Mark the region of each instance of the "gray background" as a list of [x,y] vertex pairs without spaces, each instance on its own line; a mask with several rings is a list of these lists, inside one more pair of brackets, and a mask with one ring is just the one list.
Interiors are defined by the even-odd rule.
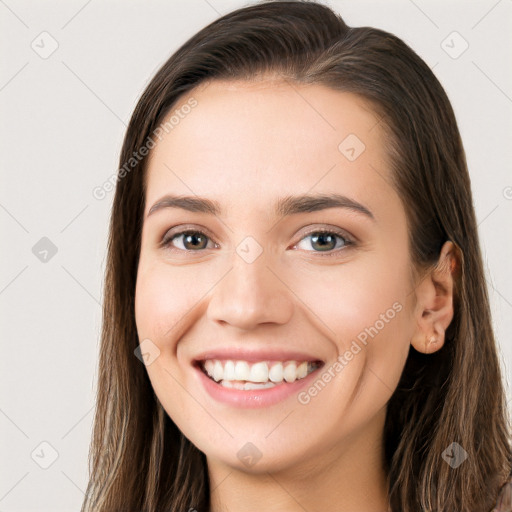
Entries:
[[[0,195],[0,217],[2,237],[0,276],[1,337],[2,341],[0,413],[1,451],[0,512],[79,510],[87,480],[87,453],[92,424],[108,219],[113,193],[98,201],[91,193],[115,172],[125,127],[141,92],[155,71],[187,38],[220,15],[247,3],[242,1],[206,0],[130,2],[90,0],[51,2],[0,0],[0,32],[2,55],[0,74],[0,124],[2,185]],[[512,0],[450,1],[403,0],[381,1],[344,0],[328,2],[353,26],[367,25],[389,30],[405,40],[431,66],[448,93],[455,110],[466,148],[500,354],[508,383],[512,374],[512,292],[510,219],[512,214],[511,135],[512,91],[511,42]]]

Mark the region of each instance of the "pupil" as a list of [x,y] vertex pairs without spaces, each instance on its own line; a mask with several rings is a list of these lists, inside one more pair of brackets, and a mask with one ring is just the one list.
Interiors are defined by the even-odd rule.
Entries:
[[[329,234],[320,233],[322,234],[313,235],[312,238],[312,243],[314,244],[320,241],[320,249],[323,250],[330,250],[334,248],[336,244],[335,243],[335,238]],[[334,245],[331,247],[324,247],[330,243]]]
[[[197,242],[199,240],[202,238],[203,242],[205,241],[205,237],[202,237],[201,234],[196,233],[193,233],[185,235],[185,244],[190,243],[196,248],[198,247]],[[201,248],[205,247],[204,246],[204,242],[203,245],[199,247]]]

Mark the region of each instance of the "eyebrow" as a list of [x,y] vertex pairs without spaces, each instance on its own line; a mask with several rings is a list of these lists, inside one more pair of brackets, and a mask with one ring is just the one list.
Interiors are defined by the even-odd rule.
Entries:
[[[356,201],[346,196],[338,194],[317,194],[310,195],[286,196],[278,199],[274,209],[277,216],[286,216],[303,213],[308,213],[315,212],[331,208],[343,208],[362,214],[375,221],[373,213],[367,207]],[[204,213],[217,216],[221,214],[222,210],[220,205],[217,201],[196,196],[183,196],[167,195],[162,198],[153,204],[146,217],[148,217],[157,211],[166,208],[177,208],[192,212]]]

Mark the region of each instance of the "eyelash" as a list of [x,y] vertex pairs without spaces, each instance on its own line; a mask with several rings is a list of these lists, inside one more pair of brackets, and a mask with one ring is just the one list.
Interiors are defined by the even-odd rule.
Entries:
[[[339,253],[356,244],[356,242],[345,234],[332,229],[318,228],[307,232],[293,247],[297,246],[304,239],[314,234],[332,234],[343,241],[344,245],[340,248],[331,250],[324,253],[317,251],[306,251],[316,253],[321,257],[328,257],[339,256]],[[212,241],[208,234],[200,230],[194,229],[184,229],[184,230],[176,232],[171,235],[165,234],[160,244],[160,248],[168,249],[172,251],[176,251],[189,253],[198,252],[202,252],[202,250],[195,251],[191,250],[171,248],[171,243],[174,239],[183,235],[196,234],[204,235],[209,241]]]

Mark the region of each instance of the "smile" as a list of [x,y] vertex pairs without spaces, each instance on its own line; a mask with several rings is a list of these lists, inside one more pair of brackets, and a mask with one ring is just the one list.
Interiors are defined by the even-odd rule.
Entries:
[[284,362],[276,361],[261,361],[252,363],[247,361],[240,360],[236,361],[230,360],[210,359],[202,362],[201,367],[208,376],[221,385],[228,388],[235,388],[241,390],[266,389],[273,387],[283,382],[292,383],[305,377],[319,367],[319,362],[303,361],[288,361]]
[[269,360],[253,361],[226,359],[207,359],[195,361],[194,366],[196,375],[202,388],[206,391],[210,399],[239,408],[254,408],[271,406],[298,394],[302,388],[310,384],[315,377],[315,372],[324,365],[324,361],[305,361],[291,360],[281,361]]

